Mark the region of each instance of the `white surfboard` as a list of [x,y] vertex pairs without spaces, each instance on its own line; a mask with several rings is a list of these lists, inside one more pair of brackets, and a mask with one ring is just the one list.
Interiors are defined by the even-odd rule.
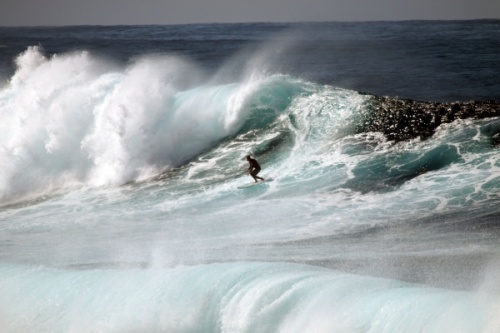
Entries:
[[250,187],[261,184],[265,182],[265,180],[259,180],[258,182],[254,182],[247,184],[242,185],[237,187],[237,188],[242,189]]

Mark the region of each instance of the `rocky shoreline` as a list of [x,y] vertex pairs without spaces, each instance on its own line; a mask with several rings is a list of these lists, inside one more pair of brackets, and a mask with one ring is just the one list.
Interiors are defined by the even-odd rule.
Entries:
[[417,138],[424,140],[430,137],[434,134],[436,128],[444,123],[449,123],[457,119],[480,119],[500,116],[500,101],[476,101],[447,103],[431,102],[423,102],[406,99],[401,99],[373,96],[366,108],[367,112],[364,116],[362,123],[357,126],[356,133],[371,132],[382,132],[388,140],[397,142]]

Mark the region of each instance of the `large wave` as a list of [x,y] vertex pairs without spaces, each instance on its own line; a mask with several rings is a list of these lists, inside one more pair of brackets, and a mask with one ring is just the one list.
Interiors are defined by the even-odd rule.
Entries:
[[17,70],[10,82],[0,90],[0,109],[2,121],[0,127],[1,166],[0,185],[1,201],[5,202],[21,197],[77,185],[95,186],[125,183],[144,179],[181,165],[213,146],[223,138],[267,124],[293,103],[295,96],[312,93],[317,87],[280,76],[271,77],[251,75],[240,83],[218,84],[208,78],[194,64],[173,56],[143,57],[122,68],[93,56],[86,51],[46,57],[40,47],[30,47],[16,59]]
[[497,299],[485,290],[477,293],[446,290],[392,280],[355,275],[311,266],[282,263],[247,263],[208,264],[206,265],[153,270],[130,269],[126,270],[100,269],[72,270],[0,266],[0,289],[2,301],[0,324],[9,333],[124,332],[371,332],[497,332],[499,328]]

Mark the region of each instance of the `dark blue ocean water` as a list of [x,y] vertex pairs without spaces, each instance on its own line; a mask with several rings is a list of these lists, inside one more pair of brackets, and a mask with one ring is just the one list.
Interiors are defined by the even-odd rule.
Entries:
[[[380,133],[358,131],[377,95],[431,101],[500,100],[500,20],[484,21],[186,25],[175,26],[63,27],[0,28],[0,333],[319,332],[487,332],[500,332],[500,118],[456,119],[438,126],[429,137],[393,142]],[[248,153],[259,161],[265,182],[241,189],[253,180],[246,174]]]
[[[272,64],[272,70],[297,76],[319,83],[380,95],[430,101],[455,101],[500,99],[499,77],[500,73],[500,22],[496,20],[474,21],[425,21],[353,23],[233,24],[98,27],[94,26],[70,27],[0,28],[0,75],[5,80],[12,74],[14,58],[29,46],[41,44],[47,55],[84,50],[124,63],[142,55],[160,53],[177,54],[191,59],[210,73],[220,70],[229,60],[242,53],[249,54],[265,48],[267,60]],[[232,70],[235,76],[240,75],[238,66],[234,64]]]

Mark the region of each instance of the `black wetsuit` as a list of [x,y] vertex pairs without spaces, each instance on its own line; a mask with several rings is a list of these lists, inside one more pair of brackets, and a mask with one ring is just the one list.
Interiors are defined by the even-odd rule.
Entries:
[[259,164],[256,160],[249,157],[247,159],[248,163],[249,161],[250,166],[248,169],[248,173],[253,177],[256,182],[257,182],[257,179],[265,180],[263,179],[265,178],[259,177],[257,175],[261,170],[261,168]]
[[249,158],[248,162],[250,163],[250,166],[248,170],[249,174],[250,174],[255,177],[255,176],[260,172],[261,168],[259,164],[255,159]]

